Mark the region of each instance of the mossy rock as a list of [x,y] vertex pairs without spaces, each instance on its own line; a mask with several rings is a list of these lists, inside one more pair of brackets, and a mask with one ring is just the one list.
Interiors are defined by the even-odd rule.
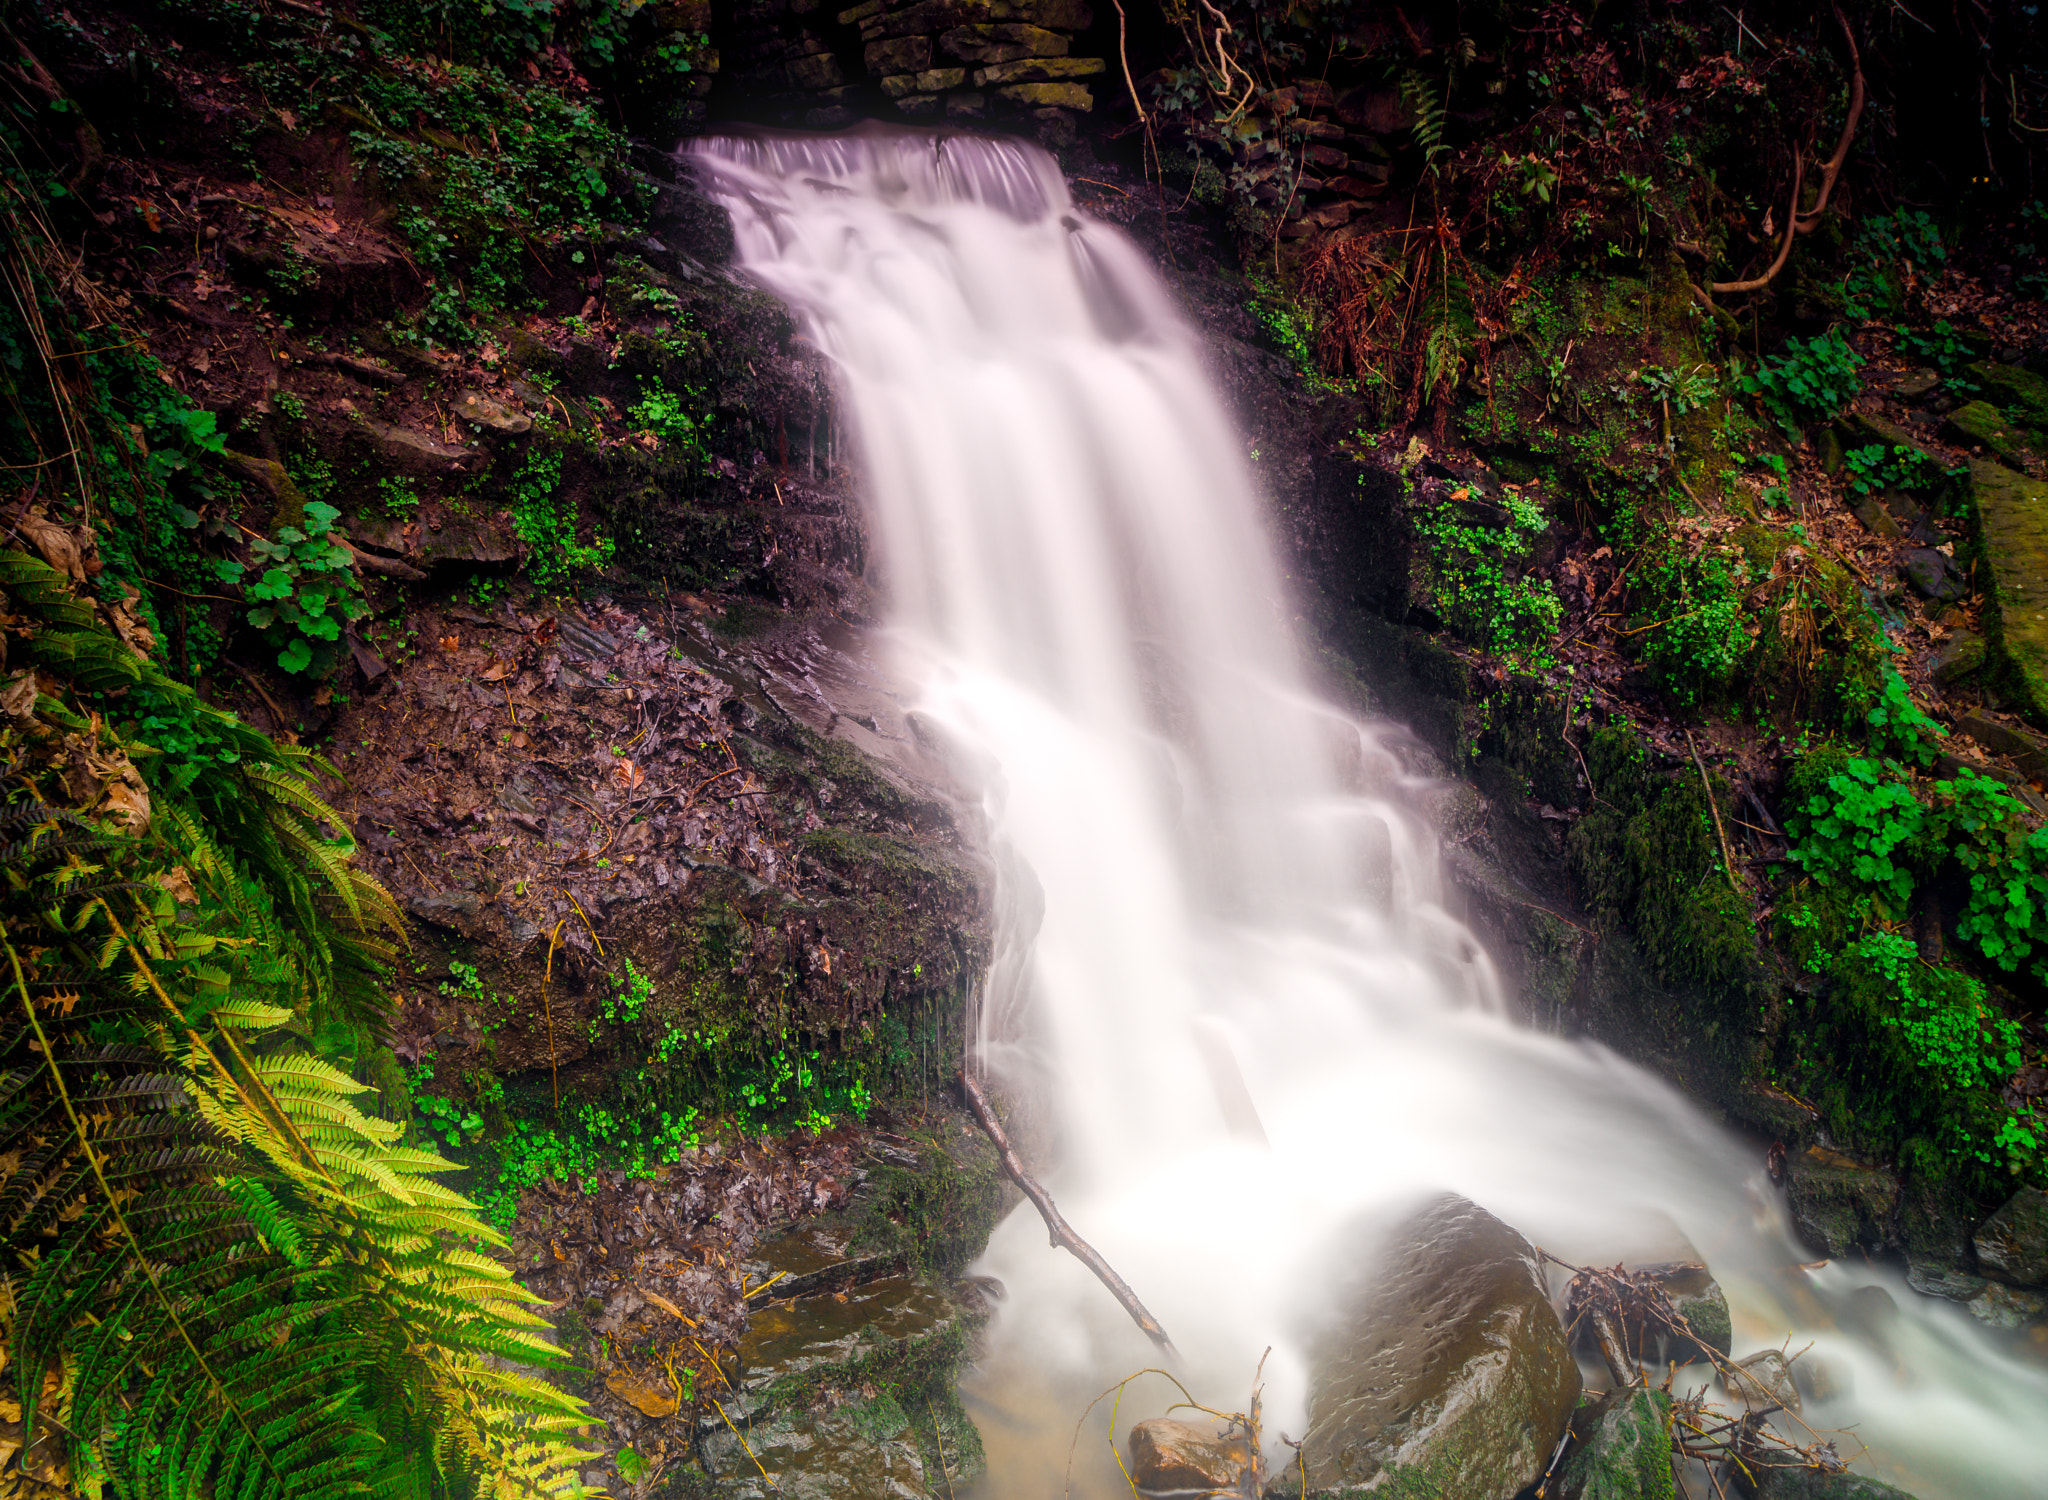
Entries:
[[1947,420],[1947,433],[1957,441],[1974,449],[1981,449],[2010,464],[2022,464],[2032,448],[2031,435],[2010,421],[2002,410],[1986,402],[1973,401],[1957,409]]
[[1881,1247],[1888,1237],[1886,1227],[1898,1198],[1898,1181],[1889,1173],[1817,1147],[1791,1159],[1786,1195],[1795,1229],[1811,1247],[1832,1258],[1839,1258],[1853,1249]]
[[1995,683],[2010,702],[2041,727],[2048,727],[2048,483],[1985,460],[1974,460],[1968,465],[1980,536],[1980,565],[1987,586],[1987,642]]
[[1759,1482],[1753,1487],[1745,1486],[1743,1491],[1757,1500],[1915,1500],[1907,1492],[1866,1476],[1844,1473],[1831,1475],[1813,1468],[1759,1468]]
[[2021,425],[2029,427],[2048,427],[2048,379],[2024,368],[1981,360],[1971,366],[1971,374],[1992,398],[2010,409]]
[[[1637,1390],[1607,1404],[1564,1469],[1562,1496],[1567,1500],[1670,1500],[1676,1493],[1672,1468],[1671,1423],[1671,1397],[1661,1390]],[[1575,1433],[1582,1426],[1581,1418],[1574,1418]]]

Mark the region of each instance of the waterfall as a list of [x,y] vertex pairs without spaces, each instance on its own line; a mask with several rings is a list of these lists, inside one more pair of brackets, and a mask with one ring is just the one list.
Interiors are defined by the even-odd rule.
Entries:
[[[1734,1303],[1737,1353],[1812,1337],[1854,1392],[1807,1414],[1816,1428],[1859,1422],[1873,1468],[1927,1499],[2048,1496],[2048,1375],[2001,1352],[1961,1309],[1917,1296],[1889,1269],[1845,1264],[1804,1271],[1758,1160],[1659,1081],[1595,1045],[1541,1035],[1516,1024],[1481,946],[1448,911],[1422,784],[1404,771],[1396,727],[1358,722],[1308,687],[1247,450],[1203,371],[1201,347],[1140,251],[1075,208],[1051,158],[1020,141],[872,128],[836,137],[727,136],[694,143],[694,162],[733,216],[743,272],[787,303],[838,368],[847,437],[873,519],[900,665],[926,716],[977,762],[1003,925],[976,1032],[981,1062],[1019,1097],[1044,1101],[1049,1188],[1072,1223],[1135,1288],[1181,1349],[1180,1376],[1206,1405],[1241,1410],[1263,1356],[1268,1458],[1285,1462],[1278,1434],[1303,1431],[1318,1256],[1359,1212],[1448,1188],[1472,1198],[1554,1253],[1585,1263],[1667,1252],[1674,1225],[1708,1258]],[[1095,1392],[1155,1360],[1154,1350],[1025,1205],[997,1228],[982,1267],[1007,1287],[971,1388],[998,1496],[1039,1499],[1061,1484],[1074,1422]],[[1889,1288],[1902,1316],[1879,1337],[1841,1315],[1870,1284]],[[1096,1436],[1084,1439],[1074,1478],[1085,1494],[1123,1492]],[[1128,1397],[1142,1417],[1177,1399],[1163,1384]]]

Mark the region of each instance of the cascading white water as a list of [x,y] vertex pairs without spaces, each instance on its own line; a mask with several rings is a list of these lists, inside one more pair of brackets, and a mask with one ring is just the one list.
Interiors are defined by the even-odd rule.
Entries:
[[[1804,1272],[1759,1169],[1672,1091],[1598,1047],[1539,1035],[1512,1022],[1481,948],[1443,908],[1434,842],[1381,728],[1353,722],[1305,688],[1247,457],[1162,283],[1126,238],[1074,210],[1054,162],[1020,142],[873,128],[840,137],[727,137],[696,142],[695,161],[733,216],[744,271],[796,311],[836,364],[905,664],[928,712],[990,764],[984,811],[1002,875],[1003,929],[980,1025],[984,1063],[1052,1108],[1053,1196],[1173,1334],[1197,1398],[1241,1409],[1264,1350],[1268,1442],[1303,1429],[1316,1257],[1359,1212],[1448,1188],[1476,1200],[1560,1256],[1605,1262],[1655,1247],[1659,1224],[1676,1224],[1706,1256],[1732,1297],[1739,1352],[1812,1336],[1854,1392],[1807,1415],[1816,1428],[1859,1423],[1871,1467],[1929,1499],[2048,1497],[2048,1374],[2004,1354],[1961,1310],[1917,1296],[1888,1270],[1842,1265]],[[1120,1310],[1024,1207],[999,1226],[983,1263],[1008,1288],[972,1390],[998,1496],[1041,1497],[1061,1482],[1074,1422],[1091,1395],[1155,1356]],[[1841,1313],[1872,1283],[1891,1290],[1902,1316],[1873,1333]],[[1119,1493],[1123,1481],[1096,1443],[1085,1440],[1074,1478],[1085,1493]],[[1147,1416],[1171,1399],[1165,1389],[1133,1400]]]

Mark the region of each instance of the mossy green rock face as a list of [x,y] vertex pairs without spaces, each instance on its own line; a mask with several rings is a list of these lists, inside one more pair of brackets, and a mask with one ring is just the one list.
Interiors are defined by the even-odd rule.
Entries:
[[1981,360],[1971,366],[1972,376],[1993,398],[2010,409],[2022,426],[2048,427],[2048,379],[2023,368]]
[[1308,1491],[1364,1488],[1390,1469],[1426,1474],[1439,1492],[1466,1500],[1505,1500],[1540,1476],[1579,1396],[1580,1378],[1530,1246],[1516,1231],[1465,1199],[1446,1195],[1411,1216],[1377,1244],[1362,1247],[1369,1270],[1340,1303],[1338,1321],[1313,1354],[1308,1432],[1301,1451]]
[[1670,1500],[1676,1493],[1672,1467],[1670,1397],[1662,1391],[1637,1390],[1613,1404],[1565,1466],[1563,1500]]
[[1982,401],[1973,401],[1957,409],[1949,418],[1947,424],[1948,435],[1964,445],[1982,449],[2009,463],[2023,463],[2029,445],[2025,431],[2011,422],[1999,408]]
[[1989,587],[1988,644],[1995,677],[2008,698],[2038,724],[2048,725],[2048,481],[2035,480],[1996,463],[1973,459],[1969,467],[1982,541],[1980,568]]
[[1829,1474],[1811,1469],[1774,1468],[1759,1470],[1760,1481],[1752,1492],[1756,1500],[1914,1500],[1907,1492],[1868,1477],[1850,1474]]

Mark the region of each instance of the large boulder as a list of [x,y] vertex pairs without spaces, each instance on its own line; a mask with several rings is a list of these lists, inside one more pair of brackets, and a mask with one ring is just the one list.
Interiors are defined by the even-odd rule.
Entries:
[[1309,1426],[1300,1451],[1302,1472],[1276,1476],[1275,1490],[1331,1491],[1371,1486],[1386,1469],[1397,1468],[1464,1500],[1505,1500],[1541,1476],[1579,1396],[1581,1379],[1531,1246],[1520,1234],[1470,1201],[1448,1194],[1414,1213],[1367,1251],[1367,1270],[1342,1294],[1337,1322],[1312,1351]]
[[1978,1229],[1973,1239],[1978,1261],[1985,1274],[2014,1286],[2048,1286],[2048,1192],[2033,1188],[2023,1188]]
[[1671,1436],[1671,1396],[1663,1391],[1640,1389],[1610,1393],[1573,1416],[1573,1430],[1578,1441],[1563,1471],[1560,1500],[1670,1500],[1676,1494]]

